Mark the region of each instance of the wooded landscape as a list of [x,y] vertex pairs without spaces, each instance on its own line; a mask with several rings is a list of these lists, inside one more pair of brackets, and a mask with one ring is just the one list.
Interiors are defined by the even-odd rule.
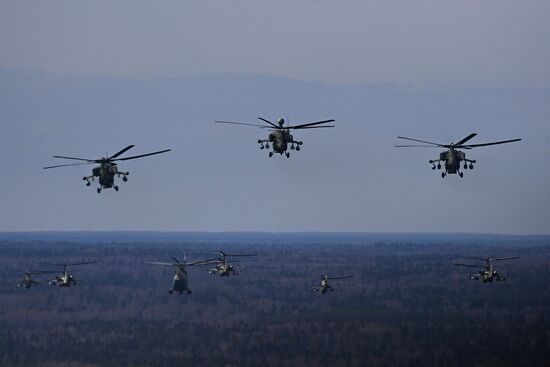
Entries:
[[[0,365],[5,367],[20,366],[207,366],[485,366],[548,366],[550,357],[550,242],[525,239],[521,244],[497,240],[481,244],[473,238],[466,241],[419,244],[401,241],[369,243],[322,241],[321,236],[304,237],[295,243],[250,241],[242,245],[220,241],[185,242],[141,241],[112,242],[8,240],[0,241]],[[257,253],[257,257],[243,259],[234,265],[242,272],[237,276],[226,278],[208,274],[206,265],[187,268],[192,295],[169,294],[174,268],[144,264],[143,260],[170,261],[173,256],[193,260],[214,257],[218,251]],[[30,289],[15,287],[26,269],[41,270],[53,268],[41,263],[94,260],[98,263],[70,269],[80,283],[74,287],[62,288],[47,285],[47,274],[35,278],[43,284]],[[486,284],[468,279],[469,269],[450,265],[464,256],[520,256],[520,259],[495,264],[496,269],[507,275],[508,281]],[[323,273],[334,276],[351,274],[353,278],[331,282],[337,291],[323,295],[313,292]]]

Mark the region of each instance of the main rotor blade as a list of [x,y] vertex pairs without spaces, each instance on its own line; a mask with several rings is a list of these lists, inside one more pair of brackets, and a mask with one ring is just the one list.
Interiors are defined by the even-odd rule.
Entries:
[[395,147],[424,147],[433,148],[437,148],[436,146],[430,145],[395,145]]
[[521,258],[518,256],[514,257],[510,257],[502,258],[491,258],[490,261],[499,261],[515,259]]
[[454,263],[451,265],[466,267],[478,268],[479,269],[482,267],[477,265],[462,264],[458,263]]
[[91,261],[87,262],[73,263],[71,263],[65,264],[68,266],[70,266],[83,265],[96,263],[98,261]]
[[308,123],[297,125],[291,126],[287,126],[288,129],[302,129],[307,127],[319,125],[336,121],[333,119],[329,119],[331,120],[325,120],[316,122]]
[[328,277],[327,279],[329,280],[344,279],[354,277],[351,275],[347,275],[349,276],[332,277]]
[[25,272],[25,274],[37,275],[41,274],[52,273],[57,273],[57,271],[28,271],[30,272]]
[[323,128],[331,128],[336,126],[334,125],[330,125],[326,126],[313,126],[309,127],[293,128],[296,130],[310,129]]
[[271,128],[271,126],[262,125],[258,124],[244,123],[240,122],[224,121],[220,121],[216,120],[218,121],[214,121],[215,123],[230,124],[241,125],[258,127],[263,128]]
[[220,259],[216,258],[212,258],[212,259],[201,260],[186,264],[187,266],[202,265],[206,265],[208,264],[220,262]]
[[110,157],[110,159],[112,159],[116,158],[127,151],[135,146],[136,145],[130,145],[128,146],[115,154]]
[[173,257],[173,260],[177,263],[181,263],[177,258]]
[[435,146],[444,147],[448,147],[448,145],[445,145],[431,142],[417,139],[400,136],[399,136],[396,138],[407,140],[419,142],[427,144],[430,144]]
[[224,254],[224,256],[229,257],[246,257],[257,256],[257,254]]
[[477,135],[476,133],[471,133],[471,134],[459,141],[460,142],[455,143],[456,146],[462,145],[463,144],[471,139]]
[[145,261],[144,261],[145,263],[150,264],[156,265],[169,266],[174,266],[178,264],[171,263],[161,262]]
[[265,122],[269,124],[277,129],[279,129],[281,128],[277,125],[264,118],[260,117],[257,118],[260,119],[260,120]]
[[487,261],[491,259],[487,258],[484,258],[472,256],[459,256],[462,258],[477,260],[482,261]]
[[515,139],[502,141],[478,144],[471,144],[463,146],[463,147],[467,147],[471,148],[478,147],[494,145],[502,144],[507,143],[515,142],[523,140],[520,138]]
[[59,158],[64,159],[77,160],[89,162],[95,162],[96,160],[80,158],[64,156],[53,156],[53,158]]
[[171,151],[171,149],[168,149],[160,151],[144,154],[135,156],[133,156],[123,158],[109,159],[112,161],[122,161],[134,159],[149,156],[159,154]]
[[61,167],[76,166],[92,164],[96,163],[94,162],[89,162],[85,163],[80,163],[68,164],[58,165],[43,167],[43,169],[48,169]]

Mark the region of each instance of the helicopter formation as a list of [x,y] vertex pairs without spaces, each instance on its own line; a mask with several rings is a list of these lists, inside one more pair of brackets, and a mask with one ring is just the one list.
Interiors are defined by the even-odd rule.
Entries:
[[[270,130],[266,139],[259,139],[260,149],[271,149],[267,156],[272,157],[275,153],[290,158],[290,150],[300,151],[304,141],[295,140],[290,131],[324,128],[332,128],[336,125],[326,125],[336,121],[331,119],[295,125],[289,125],[284,118],[278,118],[275,124],[264,117],[257,117],[263,124],[258,124],[230,121],[216,120],[214,123],[250,126]],[[79,161],[79,163],[68,163],[43,167],[45,169],[96,164],[97,166],[92,169],[92,174],[81,178],[86,182],[86,186],[91,186],[91,182],[97,178],[99,185],[96,190],[100,194],[103,189],[112,188],[117,192],[119,188],[114,179],[122,177],[122,182],[128,182],[129,171],[120,171],[116,162],[131,160],[169,152],[172,150],[168,149],[127,157],[120,157],[135,146],[130,145],[111,156],[93,159],[56,155],[52,158]],[[422,147],[436,147],[448,149],[440,153],[438,159],[429,160],[433,170],[437,169],[441,170],[443,165],[444,170],[441,174],[442,179],[449,174],[458,174],[461,178],[464,175],[460,168],[473,170],[476,160],[468,159],[463,151],[478,147],[489,146],[521,141],[521,138],[478,144],[465,144],[470,140],[475,137],[477,133],[472,133],[456,143],[441,144],[413,138],[398,136],[399,139],[414,141],[425,145],[394,145],[399,148]]]
[[[269,150],[268,156],[271,157],[276,154],[290,158],[290,150],[300,151],[304,141],[296,140],[291,132],[308,129],[333,128],[334,119],[330,119],[307,123],[291,125],[283,118],[278,118],[275,123],[263,117],[257,117],[263,123],[257,124],[232,121],[216,120],[214,123],[250,126],[270,130],[267,138],[258,140],[261,149]],[[129,145],[113,155],[95,159],[56,155],[52,158],[79,161],[78,163],[68,163],[43,167],[45,169],[95,164],[91,175],[82,177],[88,187],[97,178],[99,185],[96,193],[101,193],[103,189],[113,188],[116,192],[120,189],[115,182],[115,178],[122,178],[122,182],[128,182],[129,171],[119,171],[118,162],[146,157],[170,152],[171,148],[127,157],[121,156],[135,146]],[[442,148],[447,149],[440,153],[438,159],[429,160],[433,170],[445,168],[441,175],[442,179],[449,174],[456,174],[463,178],[461,168],[473,170],[476,160],[467,158],[463,150],[469,150],[479,147],[497,145],[521,141],[520,138],[477,144],[467,144],[478,134],[472,133],[455,143],[443,144],[398,135],[398,139],[422,143],[422,145],[395,145],[399,148],[421,147]],[[221,277],[227,277],[240,274],[232,264],[239,260],[228,260],[235,257],[252,257],[256,254],[229,254],[220,250],[217,257],[191,262],[187,262],[185,254],[182,261],[173,256],[172,262],[144,261],[148,264],[175,268],[171,286],[167,293],[192,294],[190,286],[186,267],[199,266],[215,266],[206,270],[209,274]],[[485,267],[476,273],[469,274],[470,279],[484,282],[503,281],[507,278],[493,269],[492,261],[512,260],[519,257],[510,257],[506,258],[469,258],[485,261]],[[62,273],[50,280],[48,284],[62,287],[67,287],[78,284],[77,280],[69,271],[69,267],[95,263],[91,262],[52,264],[44,264],[63,267]],[[320,284],[312,289],[320,294],[324,294],[335,291],[328,281],[352,278],[352,275],[332,277],[322,274]],[[24,275],[24,279],[16,285],[28,289],[40,283],[33,279],[33,275],[40,275],[55,272],[50,270],[43,270],[33,271],[27,270]],[[454,263],[455,266],[481,268],[477,265]]]
[[61,273],[57,271],[53,270],[45,270],[33,271],[27,270],[24,274],[24,279],[20,281],[16,286],[21,287],[28,289],[33,286],[42,284],[33,279],[33,275],[37,275],[55,273],[59,274],[52,279],[48,282],[49,285],[63,287],[67,287],[78,284],[77,280],[69,270],[69,266],[75,266],[91,264],[95,263],[95,261],[88,261],[90,262],[68,263],[43,263],[40,265],[64,267]]
[[[172,262],[144,261],[146,264],[162,266],[175,268],[171,286],[168,290],[168,294],[173,294],[175,293],[191,295],[192,291],[189,285],[189,276],[186,268],[194,266],[206,266],[215,264],[215,267],[207,270],[209,274],[216,275],[220,277],[227,277],[240,274],[228,260],[229,257],[253,257],[257,254],[228,254],[220,250],[219,257],[205,259],[188,262],[184,253],[183,262],[172,256]],[[60,272],[53,270],[41,270],[35,271],[27,270],[24,274],[24,278],[20,281],[16,286],[28,289],[41,283],[33,279],[33,275],[38,275],[54,273],[59,273],[53,279],[47,282],[52,286],[69,287],[80,283],[69,270],[69,267],[96,263],[96,261],[86,261],[88,262],[66,263],[41,263],[45,265],[61,267],[64,269]],[[506,280],[506,276],[496,271],[493,266],[492,262],[518,259],[518,256],[511,257],[489,258],[485,258],[466,256],[462,256],[465,258],[485,262],[485,266],[459,263],[451,263],[455,266],[478,268],[478,272],[468,274],[469,279],[479,281],[483,283],[501,282]],[[320,281],[319,285],[312,288],[312,291],[323,295],[329,293],[337,291],[338,290],[330,285],[328,281],[348,279],[354,275],[332,276],[325,274],[320,276]]]

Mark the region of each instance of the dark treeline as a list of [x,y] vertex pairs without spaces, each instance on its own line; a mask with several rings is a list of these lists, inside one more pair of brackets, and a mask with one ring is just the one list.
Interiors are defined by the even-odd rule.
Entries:
[[[308,243],[235,244],[216,241],[197,244],[169,242],[110,243],[25,241],[21,239],[0,241],[0,366],[172,366],[176,365],[269,366],[544,366],[550,361],[550,244],[541,244],[541,239],[514,244],[506,241],[480,245],[475,242],[417,244],[407,243],[339,244],[321,243],[316,236]],[[168,294],[174,269],[144,264],[142,260],[169,261],[174,256],[191,260],[212,257],[219,248],[232,252],[254,252],[261,256],[236,263],[242,274],[231,278],[221,278],[208,274],[205,266],[188,268],[192,295]],[[51,268],[40,263],[73,261],[98,260],[97,264],[74,267],[72,272],[82,283],[72,288],[58,288],[47,285],[47,276],[39,276],[40,286],[27,290],[15,286],[25,269],[42,270]],[[485,284],[468,280],[468,268],[456,268],[450,264],[461,256],[522,256],[519,260],[495,263],[496,269],[507,274],[507,282]],[[353,278],[331,283],[338,291],[324,296],[311,291],[324,273],[335,275],[353,274]]]

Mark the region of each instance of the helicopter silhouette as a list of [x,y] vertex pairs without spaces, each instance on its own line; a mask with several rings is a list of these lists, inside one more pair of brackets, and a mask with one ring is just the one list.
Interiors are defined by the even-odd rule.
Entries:
[[[233,267],[235,266],[231,265],[227,259],[229,257],[247,257],[258,256],[254,254],[228,254],[220,250],[219,253],[221,257],[211,259],[211,263],[218,263],[213,269],[208,269],[209,274],[215,275],[219,275],[221,277],[228,277],[233,274],[233,275],[237,275],[240,273]],[[236,261],[232,261],[233,264]]]
[[271,130],[266,139],[260,139],[257,141],[260,145],[260,149],[270,149],[270,142],[273,150],[269,152],[269,157],[271,157],[275,154],[285,155],[288,159],[291,154],[287,151],[290,144],[290,149],[293,150],[300,151],[302,143],[304,142],[295,140],[293,136],[290,132],[292,130],[297,130],[334,127],[333,125],[323,125],[323,124],[336,121],[332,119],[297,125],[285,125],[285,121],[282,117],[278,119],[276,124],[262,117],[257,118],[267,124],[254,124],[229,121],[214,121],[217,123],[241,125],[252,126]]
[[37,275],[49,273],[55,273],[55,271],[29,271],[31,270],[24,272],[24,279],[23,279],[16,285],[19,287],[26,288],[24,289],[29,289],[33,286],[41,284],[38,282],[33,279],[33,275]]
[[335,280],[351,278],[353,276],[351,275],[335,277],[330,277],[327,275],[322,275],[321,277],[321,281],[319,286],[313,288],[312,290],[321,294],[325,294],[329,291],[331,292],[335,291],[335,289],[329,285],[328,281],[331,280]]
[[120,177],[121,175],[124,182],[128,181],[129,171],[119,171],[116,161],[125,161],[163,153],[171,151],[170,149],[128,157],[121,158],[117,158],[136,145],[130,145],[116,153],[111,157],[107,156],[99,159],[88,159],[63,156],[52,156],[55,158],[84,161],[84,163],[65,164],[43,167],[45,169],[92,164],[100,164],[92,169],[92,175],[83,177],[83,180],[86,181],[86,186],[90,186],[92,181],[97,177],[99,182],[99,186],[97,189],[97,193],[101,193],[102,189],[109,188],[114,188],[115,192],[119,190],[119,188],[115,183],[115,176]]
[[[492,261],[502,261],[507,260],[518,259],[519,257],[493,258],[463,257],[470,259],[484,261],[485,265],[483,269],[479,270],[477,273],[473,273],[469,274],[469,280],[480,280],[484,283],[496,281],[505,281],[506,277],[502,274],[494,270],[492,263]],[[453,263],[452,265],[465,267],[480,268],[480,265],[474,265],[458,263]]]
[[211,263],[212,259],[203,260],[187,263],[185,255],[182,263],[177,258],[173,257],[174,262],[167,262],[145,261],[145,263],[154,265],[167,266],[174,266],[175,270],[172,287],[168,291],[169,294],[173,294],[175,291],[182,295],[184,291],[185,292],[190,295],[192,291],[189,287],[188,274],[186,268],[188,266],[203,265]]
[[56,276],[55,278],[49,281],[50,285],[62,287],[68,287],[72,285],[78,285],[77,279],[69,272],[69,266],[77,266],[96,263],[96,261],[88,261],[90,262],[70,263],[55,263],[51,264],[45,263],[42,265],[49,265],[63,267],[63,270],[61,274]]
[[463,169],[468,169],[473,170],[476,160],[467,159],[465,153],[460,149],[464,149],[468,150],[477,147],[488,146],[521,141],[521,138],[487,143],[477,144],[464,144],[477,135],[476,133],[472,133],[456,143],[444,144],[440,144],[422,140],[400,136],[397,138],[423,143],[429,145],[395,145],[395,147],[403,148],[404,147],[440,147],[449,149],[439,154],[439,159],[429,160],[433,170],[442,168],[441,163],[443,161],[445,171],[440,174],[443,179],[448,174],[457,174],[462,178],[464,173],[460,171],[462,162],[464,162]]

